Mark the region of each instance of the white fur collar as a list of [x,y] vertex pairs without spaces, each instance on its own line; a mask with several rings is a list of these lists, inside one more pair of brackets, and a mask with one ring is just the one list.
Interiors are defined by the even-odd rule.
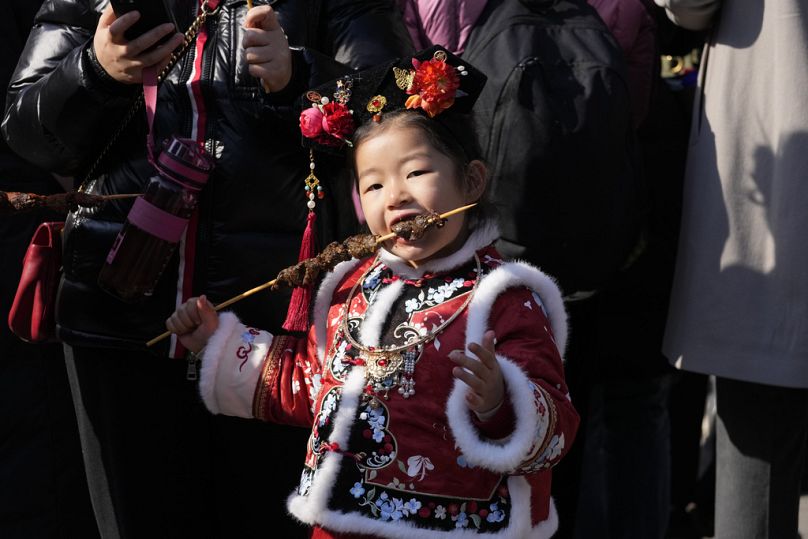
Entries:
[[332,298],[339,284],[345,276],[362,262],[356,259],[352,259],[340,263],[331,270],[322,281],[315,300],[313,315],[313,324],[315,328],[317,341],[317,349],[318,359],[321,365],[325,363],[325,357],[328,325],[329,325],[328,314],[331,304]]
[[392,269],[394,273],[405,278],[414,279],[419,278],[426,272],[434,273],[447,271],[458,267],[470,260],[476,251],[487,246],[499,238],[499,228],[493,220],[488,220],[479,224],[471,233],[465,244],[457,251],[446,257],[432,260],[417,268],[413,268],[407,262],[383,248],[379,250],[381,261]]

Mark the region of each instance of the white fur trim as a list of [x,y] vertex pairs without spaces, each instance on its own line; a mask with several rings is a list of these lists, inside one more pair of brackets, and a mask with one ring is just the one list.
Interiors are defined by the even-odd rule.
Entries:
[[[507,438],[495,441],[482,438],[473,424],[471,414],[465,402],[465,397],[469,390],[468,386],[460,380],[455,381],[447,403],[447,420],[457,444],[470,464],[501,473],[510,473],[521,465],[535,444],[542,442],[536,440],[536,436],[539,419],[534,402],[534,396],[528,378],[518,366],[507,358],[497,355],[497,359],[501,367],[506,388],[509,393],[515,416],[515,431]],[[547,435],[547,426],[539,430]]]
[[[294,516],[311,525],[319,525],[333,532],[344,533],[358,533],[393,539],[430,539],[445,538],[450,539],[480,537],[480,533],[473,529],[458,529],[447,531],[419,528],[403,519],[398,521],[383,521],[358,514],[329,510],[324,502],[317,511],[311,506],[313,501],[294,494],[289,500],[289,510]],[[509,526],[495,533],[485,534],[486,537],[495,537],[499,539],[549,539],[556,531],[558,524],[557,512],[551,499],[550,501],[549,516],[535,527],[531,527],[530,486],[525,478],[521,476],[508,477],[508,486],[512,502]]]
[[214,414],[219,414],[220,410],[215,393],[219,363],[227,342],[241,323],[235,314],[231,312],[226,312],[219,315],[219,325],[217,329],[208,341],[202,357],[199,386],[199,390],[204,403],[210,412]]
[[379,346],[382,332],[384,324],[391,312],[392,306],[396,300],[400,297],[404,289],[404,280],[396,280],[376,295],[373,299],[366,312],[360,328],[360,334],[359,339],[360,343],[366,346]]
[[212,336],[202,358],[202,368],[200,376],[200,391],[204,403],[212,413],[247,418],[253,418],[253,400],[256,386],[261,375],[264,363],[273,340],[273,335],[265,331],[260,331],[252,337],[249,353],[242,357],[237,356],[240,348],[246,351],[247,343],[241,338],[248,328],[232,313],[226,313],[220,317],[219,327]]
[[[517,468],[527,456],[536,442],[537,428],[542,432],[534,402],[534,397],[527,375],[510,359],[497,355],[512,402],[516,419],[515,429],[511,436],[502,441],[492,441],[481,438],[471,419],[470,413],[465,403],[465,397],[469,387],[457,379],[447,403],[447,418],[454,437],[469,462],[487,469],[507,473]],[[560,292],[552,279],[537,269],[525,263],[517,262],[503,264],[482,279],[470,305],[466,329],[466,350],[471,342],[480,342],[488,328],[491,310],[497,298],[508,288],[526,286],[539,294],[547,311],[559,351],[563,355],[567,332],[566,314]],[[544,425],[545,437],[547,429]]]
[[[287,499],[288,511],[301,521],[310,525],[316,524],[319,520],[319,515],[327,510],[327,503],[332,494],[332,490],[340,468],[345,460],[342,454],[331,452],[325,456],[319,469],[315,472],[309,493],[305,496],[301,496],[295,492]],[[328,443],[337,443],[341,447],[347,447],[351,428],[355,420],[359,399],[365,384],[365,370],[361,367],[354,367],[343,385],[339,408],[334,419],[334,425]]]
[[567,316],[560,290],[553,279],[535,267],[525,262],[518,261],[504,264],[492,271],[481,280],[474,297],[469,306],[469,312],[466,330],[466,346],[472,342],[480,342],[485,332],[489,327],[489,319],[492,308],[496,300],[506,289],[523,286],[538,293],[547,312],[557,347],[562,357],[564,356],[568,333]]
[[458,250],[446,257],[429,261],[421,266],[414,268],[408,262],[384,249],[380,249],[380,259],[396,274],[408,278],[419,278],[425,273],[429,272],[433,273],[447,271],[459,267],[472,259],[475,252],[493,243],[499,236],[499,230],[494,221],[490,220],[481,223],[473,230],[464,245]]
[[323,279],[317,293],[314,307],[313,320],[317,342],[317,352],[320,365],[324,364],[327,343],[326,343],[328,331],[328,315],[335,290],[344,277],[362,261],[356,259],[352,259],[340,263],[333,268]]

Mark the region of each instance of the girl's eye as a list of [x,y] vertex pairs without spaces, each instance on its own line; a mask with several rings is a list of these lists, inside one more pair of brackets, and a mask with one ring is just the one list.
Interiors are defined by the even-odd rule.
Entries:
[[378,183],[370,185],[366,188],[366,192],[368,192],[378,190],[382,188],[382,185]]
[[420,176],[429,172],[430,171],[424,170],[416,170],[411,172],[410,172],[407,177],[408,178],[416,177]]

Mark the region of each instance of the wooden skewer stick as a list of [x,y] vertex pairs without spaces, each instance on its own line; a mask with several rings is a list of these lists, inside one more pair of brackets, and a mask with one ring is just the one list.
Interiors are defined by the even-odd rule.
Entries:
[[59,212],[74,210],[80,207],[97,207],[106,202],[112,200],[131,198],[141,196],[137,194],[120,194],[108,195],[92,194],[74,191],[61,193],[45,194],[0,191],[0,215],[14,214],[43,208]]
[[251,0],[247,0],[247,4],[248,10],[252,9],[253,7],[253,1]]
[[[278,281],[274,279],[244,292],[215,306],[213,310],[218,311],[227,307],[239,301],[256,293],[271,287]],[[444,219],[462,212],[476,206],[476,202],[469,205],[463,206],[439,215]],[[148,341],[145,346],[150,347],[171,335],[171,331],[167,331]],[[377,245],[395,237],[396,233],[391,233],[375,239]]]
[[[440,215],[441,219],[445,219],[452,216],[467,210],[477,205],[477,203],[473,203],[468,205],[456,208]],[[394,238],[396,237],[396,233],[392,232],[388,234],[377,238],[376,243],[378,244]]]

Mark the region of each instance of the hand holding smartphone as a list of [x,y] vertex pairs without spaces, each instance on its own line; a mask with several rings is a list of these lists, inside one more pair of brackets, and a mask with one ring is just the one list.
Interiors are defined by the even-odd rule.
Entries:
[[[168,0],[111,0],[111,4],[116,16],[120,17],[126,13],[133,11],[139,11],[140,17],[124,34],[127,40],[131,41],[146,32],[162,24],[168,23],[172,23],[176,30],[177,26],[175,18],[168,4]],[[156,44],[160,44],[170,37],[171,34]]]
[[[145,68],[155,66],[158,70],[169,62],[171,52],[181,45],[184,35],[179,33],[172,14],[163,0],[111,0],[111,4],[105,7],[100,15],[91,47],[90,61],[95,61],[104,74],[119,82],[126,84],[138,84],[142,82],[142,73]],[[129,12],[137,11],[138,16]]]

